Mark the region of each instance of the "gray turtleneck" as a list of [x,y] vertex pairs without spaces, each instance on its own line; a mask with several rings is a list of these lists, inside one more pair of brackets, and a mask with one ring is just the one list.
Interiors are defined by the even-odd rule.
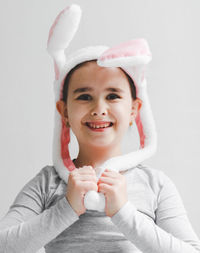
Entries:
[[53,166],[46,166],[31,180],[25,185],[19,193],[5,216],[0,220],[0,253],[34,253],[44,246],[46,253],[75,253],[79,252],[96,253],[116,252],[133,253],[196,253],[200,252],[200,242],[192,228],[178,191],[172,181],[162,172],[142,165],[139,165],[123,173],[126,177],[127,183],[128,197],[129,201],[111,218],[106,216],[104,212],[87,210],[85,213],[78,217],[69,204],[65,196],[67,184],[59,177]]

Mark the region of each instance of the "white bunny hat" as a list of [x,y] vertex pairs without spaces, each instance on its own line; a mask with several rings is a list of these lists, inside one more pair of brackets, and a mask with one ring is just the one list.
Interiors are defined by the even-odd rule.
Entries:
[[[136,87],[136,96],[142,100],[143,104],[135,120],[138,130],[140,138],[140,149],[120,156],[113,157],[102,164],[99,168],[98,177],[100,177],[103,171],[107,168],[117,171],[122,171],[132,168],[151,156],[155,153],[157,144],[157,137],[152,113],[146,90],[146,81],[144,73],[146,64],[150,63],[151,57],[151,53],[145,39],[135,39],[111,48],[104,46],[98,46],[83,48],[76,51],[69,55],[65,55],[65,50],[68,46],[73,38],[78,28],[81,17],[81,8],[77,5],[73,4],[62,11],[57,17],[50,30],[47,48],[48,52],[52,56],[54,61],[55,75],[54,89],[55,93],[55,102],[59,101],[62,97],[62,92],[65,79],[70,70],[80,63],[91,60],[97,60],[97,65],[104,67],[121,67],[132,79]],[[53,147],[53,164],[60,177],[67,183],[69,173],[76,167],[71,159],[68,146],[70,141],[70,129],[66,126],[56,108],[55,109],[55,121]],[[103,194],[91,191],[85,196],[84,203],[86,208],[100,211],[104,211],[105,201]]]

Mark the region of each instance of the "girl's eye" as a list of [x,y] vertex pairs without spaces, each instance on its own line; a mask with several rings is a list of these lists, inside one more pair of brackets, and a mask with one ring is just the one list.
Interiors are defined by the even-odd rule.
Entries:
[[92,99],[90,95],[86,94],[84,94],[80,95],[77,99],[78,100],[91,100]]
[[120,98],[118,95],[113,93],[114,94],[109,94],[107,97],[107,98],[112,100],[118,98]]
[[[80,95],[78,98],[77,96],[77,100],[84,100],[89,101],[87,100],[92,100],[92,96],[88,94],[84,94]],[[107,97],[108,100],[113,100],[121,98],[116,94],[112,93],[114,94],[109,94]]]

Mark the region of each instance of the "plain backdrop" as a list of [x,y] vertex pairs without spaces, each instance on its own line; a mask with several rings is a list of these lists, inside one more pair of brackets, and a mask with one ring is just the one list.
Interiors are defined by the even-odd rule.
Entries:
[[200,208],[199,196],[200,192],[200,168],[199,161],[200,153],[199,149],[200,133],[200,72],[199,67],[200,51],[199,47],[200,43],[199,27],[200,21],[200,0],[170,0],[166,1],[160,0],[82,0],[78,1],[52,0],[36,0],[32,1],[22,0],[9,0],[0,2],[0,72],[0,155],[1,159],[0,176],[0,218],[5,215],[20,189],[45,166],[52,164],[52,144],[55,107],[53,89],[54,74],[52,60],[46,50],[46,45],[49,29],[58,13],[66,6],[72,3],[79,3],[83,11],[82,21],[79,30],[70,46],[70,50],[89,45],[106,45],[111,46],[135,38],[147,38],[153,57],[148,69],[147,75],[148,91],[158,133],[158,149],[156,154],[144,163],[156,169],[164,171],[176,185],[181,195],[190,220],[195,231],[200,236],[200,224],[199,220]]

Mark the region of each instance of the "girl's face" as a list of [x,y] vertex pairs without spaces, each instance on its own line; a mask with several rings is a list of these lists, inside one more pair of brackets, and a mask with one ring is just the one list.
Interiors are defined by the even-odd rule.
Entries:
[[88,146],[98,147],[116,147],[116,145],[120,145],[122,137],[127,130],[131,121],[133,121],[141,105],[141,100],[137,99],[134,102],[131,95],[130,85],[126,76],[120,68],[105,68],[98,66],[96,62],[92,61],[85,64],[73,72],[69,82],[67,102],[65,103],[62,101],[57,102],[57,108],[62,115],[63,119],[68,121],[73,132],[76,135],[79,145],[84,145],[85,149]]

